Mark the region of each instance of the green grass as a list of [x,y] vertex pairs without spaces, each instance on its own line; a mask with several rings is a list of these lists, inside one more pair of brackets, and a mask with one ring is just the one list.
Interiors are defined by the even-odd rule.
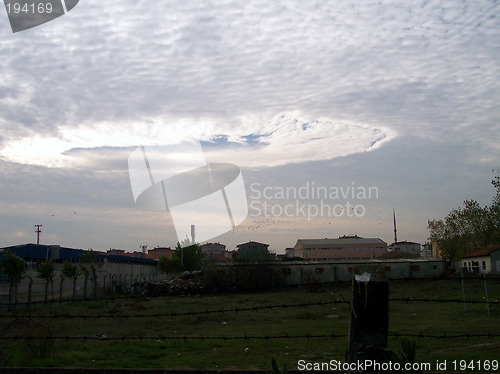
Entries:
[[[66,336],[70,337],[104,335],[109,338],[158,336],[181,337],[236,337],[241,336],[347,334],[349,322],[349,304],[334,304],[252,311],[137,318],[119,318],[139,314],[164,314],[260,306],[334,301],[350,298],[350,283],[320,286],[314,293],[304,287],[241,294],[104,300],[46,305],[28,310],[19,309],[0,321],[0,365],[5,366],[115,367],[142,368],[252,369],[270,370],[273,357],[281,367],[286,363],[290,370],[297,369],[297,361],[301,359],[312,361],[344,360],[347,338],[331,338],[211,340],[88,340],[8,340],[8,336]],[[389,333],[418,334],[500,333],[500,310],[498,302],[491,306],[491,318],[487,317],[486,304],[468,304],[465,312],[461,303],[407,303],[395,301],[390,303]],[[446,339],[416,338],[418,361],[435,363],[436,360],[487,359],[500,359],[500,338],[472,338]],[[391,281],[390,286],[390,298],[408,297],[438,299],[462,299],[461,283],[457,280]],[[482,280],[466,280],[466,299],[483,301],[484,291]],[[489,301],[500,300],[500,280],[488,280]],[[88,315],[111,314],[118,318],[63,318],[67,315]],[[38,315],[58,315],[56,319],[18,318],[14,316],[27,313]],[[389,348],[399,349],[399,338],[389,337]]]

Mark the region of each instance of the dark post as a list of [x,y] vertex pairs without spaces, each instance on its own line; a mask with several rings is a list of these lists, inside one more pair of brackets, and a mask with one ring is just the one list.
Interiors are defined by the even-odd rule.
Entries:
[[60,282],[59,299],[59,303],[62,303],[63,293],[63,287],[64,277],[60,274],[59,274],[61,279]]
[[364,265],[354,269],[353,273],[352,288],[352,294],[348,343],[346,358],[347,362],[354,362],[368,360],[373,360],[381,363],[387,360],[385,356],[387,347],[388,325],[388,296],[389,294],[387,276],[384,269],[378,266]]
[[37,245],[39,245],[40,241],[40,234],[41,232],[40,227],[42,227],[41,223],[33,226],[36,227],[35,233],[37,234]]
[[32,306],[31,305],[31,300],[32,288],[33,280],[30,276],[26,276],[29,278],[28,293],[28,307]]
[[12,310],[11,309],[11,307],[13,299],[14,286],[14,282],[11,281],[9,285],[9,294],[8,311]]
[[85,276],[84,283],[84,300],[88,299],[87,298],[87,288],[88,276]]
[[106,294],[106,278],[108,275],[107,273],[105,276],[104,274],[103,281],[103,286],[102,288],[103,292],[103,296],[107,295]]

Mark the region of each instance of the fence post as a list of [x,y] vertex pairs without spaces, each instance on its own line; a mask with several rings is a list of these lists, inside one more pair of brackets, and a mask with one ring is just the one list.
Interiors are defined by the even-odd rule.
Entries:
[[31,305],[31,300],[32,286],[33,280],[28,274],[27,278],[28,277],[30,281],[29,280],[28,291],[28,307],[32,306]]
[[97,275],[93,275],[93,283],[94,281],[93,288],[93,298],[96,299],[97,299],[97,295],[98,281],[97,282],[98,277]]
[[14,290],[13,283],[14,282],[10,281],[9,288],[9,296],[8,307],[8,311],[10,312],[12,304],[13,294]]
[[88,277],[86,274],[84,281],[84,300],[88,299],[87,298],[87,287]]
[[388,297],[389,293],[387,275],[382,267],[365,265],[353,269],[352,292],[349,333],[348,338],[348,345],[346,355],[346,362],[354,362],[368,360],[373,360],[379,362],[385,362],[387,359],[386,354],[388,331]]
[[63,291],[63,287],[64,277],[60,274],[59,274],[61,279],[60,282],[59,300],[59,303],[62,303]]
[[490,313],[489,300],[487,286],[486,277],[486,273],[483,273],[484,281],[485,294],[487,307],[488,317],[490,317]]
[[102,286],[103,292],[103,296],[107,295],[106,294],[106,278],[108,275],[107,273],[105,276],[104,274],[103,281],[103,288]]
[[466,307],[465,290],[464,281],[463,266],[461,266],[461,282],[463,298],[463,304],[464,312],[466,311]]

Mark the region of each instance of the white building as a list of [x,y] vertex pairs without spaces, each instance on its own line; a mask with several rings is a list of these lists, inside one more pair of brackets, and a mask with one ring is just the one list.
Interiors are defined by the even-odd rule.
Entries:
[[421,245],[418,243],[411,242],[405,241],[401,241],[393,243],[392,244],[388,246],[388,251],[399,251],[407,253],[414,254],[420,256],[421,254]]

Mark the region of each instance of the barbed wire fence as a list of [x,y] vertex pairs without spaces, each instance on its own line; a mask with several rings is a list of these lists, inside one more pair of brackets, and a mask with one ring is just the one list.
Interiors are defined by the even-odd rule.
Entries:
[[[198,311],[186,311],[180,312],[172,311],[164,313],[109,314],[69,314],[65,312],[48,314],[22,313],[12,313],[0,314],[2,320],[10,320],[6,327],[0,331],[0,340],[38,340],[50,338],[56,340],[105,340],[112,341],[141,340],[179,340],[183,341],[194,340],[220,340],[224,341],[237,340],[260,340],[283,339],[287,340],[296,339],[313,339],[324,338],[331,339],[346,338],[349,334],[337,334],[333,332],[326,334],[304,334],[294,335],[288,334],[257,336],[250,334],[246,334],[239,336],[166,336],[162,335],[154,336],[122,336],[118,337],[88,336],[29,336],[7,335],[8,329],[20,319],[37,320],[83,319],[125,319],[123,320],[142,318],[169,318],[215,314],[241,313],[258,311],[336,305],[341,304],[348,305],[352,303],[348,300],[331,300],[329,301],[319,301],[304,303],[284,304],[264,305],[244,307],[209,309]],[[500,337],[500,331],[481,333],[437,334],[427,334],[423,332],[415,333],[388,333],[389,337],[401,338],[405,337],[441,339],[484,338],[492,339]],[[437,299],[405,297],[403,298],[389,298],[389,302],[414,303],[431,303],[444,304],[448,303],[459,304],[463,303],[463,299]],[[467,304],[487,304],[485,300],[466,300]],[[496,301],[489,304],[499,306],[500,302]]]
[[[18,301],[22,296],[17,297],[10,302],[1,302],[2,298],[0,296],[0,309],[4,307],[31,306],[36,306],[41,304],[56,303],[69,303],[77,301],[85,302],[98,299],[114,300],[123,299],[136,299],[144,297],[151,297],[151,295],[135,293],[122,293],[123,287],[128,288],[129,292],[133,288],[134,284],[130,278],[134,279],[136,283],[140,283],[142,274],[118,274],[109,274],[109,277],[105,276],[98,279],[98,293],[96,297],[91,295],[94,287],[92,278],[88,276],[88,290],[84,291],[84,286],[85,280],[82,276],[78,281],[78,295],[76,299],[71,298],[72,288],[72,283],[71,279],[58,280],[55,288],[54,297],[50,296],[47,300],[43,300],[43,288],[46,282],[41,279],[33,278],[29,277],[29,284],[25,284],[26,290],[23,295],[26,301]],[[490,281],[500,280],[500,276],[493,275],[486,278],[470,275],[465,277],[443,278],[426,278],[418,279],[414,278],[398,279],[390,280],[400,282],[415,282],[430,281],[434,282],[445,281],[455,281],[460,282],[474,280],[481,281],[484,279]],[[298,287],[295,285],[280,285],[273,288],[293,288]],[[323,285],[347,283],[345,282],[322,283]],[[7,292],[3,292],[4,300],[9,300]],[[3,284],[7,287],[8,281],[4,279]],[[305,284],[301,286],[317,286],[317,284],[309,285]],[[457,301],[455,302],[463,302],[463,300]]]
[[[173,341],[178,342],[208,342],[219,341],[223,342],[240,341],[266,341],[277,340],[281,341],[304,340],[309,341],[314,339],[343,340],[349,339],[349,334],[335,332],[290,334],[286,333],[258,335],[250,332],[246,332],[233,335],[227,334],[210,335],[194,334],[181,334],[177,335],[159,334],[143,335],[139,334],[114,336],[82,334],[77,335],[49,333],[45,334],[38,331],[36,327],[43,326],[44,322],[61,319],[72,320],[78,319],[89,320],[97,319],[110,320],[125,320],[151,318],[169,318],[197,316],[210,314],[249,313],[270,310],[305,308],[320,306],[345,305],[352,307],[352,300],[345,299],[341,292],[339,297],[334,300],[322,300],[300,303],[263,305],[199,310],[171,311],[159,313],[69,313],[63,309],[59,311],[50,310],[50,315],[42,308],[37,309],[31,308],[32,303],[17,304],[28,307],[0,314],[0,318],[5,321],[0,331],[0,347],[13,342],[44,342],[49,341],[53,344],[56,340],[61,343],[77,341],[90,342],[144,342],[148,341],[161,342]],[[497,342],[500,337],[500,330],[493,325],[491,330],[486,332],[475,332],[429,333],[424,331],[410,332],[387,332],[386,337],[398,339],[433,339],[447,341],[453,340],[486,339]],[[413,296],[388,298],[388,303],[401,303],[406,304],[419,303],[485,305],[489,308],[493,306],[497,308],[500,304],[497,299],[493,301],[459,298],[440,298],[414,297]],[[143,299],[143,295],[127,295],[109,297],[100,300]],[[33,327],[20,334],[13,327],[17,324],[27,322]],[[68,302],[73,300],[56,300],[50,303]]]

